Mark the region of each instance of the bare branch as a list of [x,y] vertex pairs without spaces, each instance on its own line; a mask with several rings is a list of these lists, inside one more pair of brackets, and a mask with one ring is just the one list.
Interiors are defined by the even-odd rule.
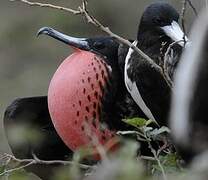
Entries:
[[35,164],[33,161],[30,162],[24,165],[14,168],[7,170],[3,171],[5,172],[0,173],[0,176],[4,176],[4,175],[12,173],[16,171],[22,170],[22,169],[32,165]]
[[161,163],[159,158],[158,157],[156,150],[152,147],[151,143],[148,139],[148,137],[145,138],[147,138],[147,142],[150,149],[154,157],[154,158],[157,162],[157,163],[161,170],[163,178],[163,180],[167,180],[167,177],[164,169]]
[[101,30],[107,34],[111,37],[120,42],[130,47],[146,60],[151,66],[153,68],[162,75],[165,80],[171,89],[172,87],[172,81],[171,81],[165,77],[167,76],[163,73],[163,69],[157,64],[147,55],[137,47],[132,44],[131,42],[124,38],[112,32],[109,28],[102,25],[94,16],[90,15],[87,9],[87,0],[82,0],[82,4],[79,8],[78,6],[78,10],[75,10],[59,6],[57,6],[50,4],[44,4],[37,2],[31,2],[27,0],[10,0],[13,1],[19,1],[23,3],[27,4],[31,6],[47,7],[64,11],[69,12],[76,15],[83,15],[87,20],[87,22],[93,25]]
[[0,152],[0,154],[0,161],[6,159],[8,159],[8,154],[3,153],[2,156]]
[[79,9],[86,18],[88,22],[92,24],[101,30],[105,33],[106,33],[111,37],[115,39],[121,43],[122,43],[130,47],[147,61],[151,66],[153,68],[162,75],[169,87],[172,88],[172,80],[167,78],[163,71],[162,67],[157,64],[146,54],[140,49],[136,46],[134,46],[131,42],[124,38],[112,32],[109,28],[102,25],[94,16],[90,15],[87,9],[86,4],[86,0],[83,0],[83,4],[81,8],[80,6]]
[[17,1],[27,4],[31,6],[44,7],[55,9],[60,10],[74,14],[76,15],[81,13],[80,12],[80,11],[69,8],[64,7],[60,6],[58,6],[51,4],[46,4],[38,2],[33,2],[26,0],[9,0],[12,1]]
[[198,16],[197,10],[196,9],[193,4],[191,0],[187,0],[187,1],[192,9],[195,15]]
[[[166,77],[169,81],[171,84],[172,87],[173,85],[170,75],[168,71],[168,62],[169,58],[168,57],[171,52],[173,46],[178,43],[180,42],[184,42],[184,40],[180,40],[175,42],[174,42],[169,45],[166,51],[164,56],[164,60],[163,67],[164,73]],[[171,63],[170,61],[169,63]]]
[[187,0],[183,0],[183,3],[181,11],[181,15],[180,15],[182,27],[184,33],[183,37],[184,43],[184,47],[186,43],[185,35],[186,33],[185,24],[185,14],[187,6]]
[[158,65],[148,56],[137,47],[132,44],[131,42],[120,36],[119,36],[111,31],[108,27],[103,26],[96,18],[89,14],[87,8],[86,9],[86,4],[85,0],[83,0],[83,4],[81,8],[80,6],[79,9],[85,16],[88,22],[92,24],[100,29],[104,32],[108,34],[110,36],[114,38],[120,42],[132,48],[133,49],[146,60],[147,60],[149,64],[151,64],[153,68],[155,68],[158,72],[162,73],[162,70],[160,66]]
[[[5,175],[22,169],[29,166],[37,164],[48,165],[60,164],[63,165],[74,165],[74,162],[70,161],[54,160],[48,161],[44,160],[40,160],[37,156],[33,155],[34,159],[19,159],[14,156],[9,154],[5,154],[4,158],[8,158],[9,162],[10,161],[12,160],[17,162],[24,165],[18,166],[18,167],[6,170],[4,170],[1,174],[0,172],[0,176],[4,176]],[[79,162],[78,166],[83,169],[85,169],[85,170],[94,168],[94,166],[84,165],[86,164],[80,164]]]
[[151,161],[155,161],[157,160],[153,157],[147,156],[140,156],[139,158],[143,159],[141,160]]

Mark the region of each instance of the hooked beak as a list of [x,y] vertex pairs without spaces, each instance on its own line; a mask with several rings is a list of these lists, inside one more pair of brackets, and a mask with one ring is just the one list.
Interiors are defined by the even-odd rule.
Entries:
[[183,47],[184,47],[184,40],[188,45],[190,42],[187,37],[182,30],[179,25],[176,21],[174,21],[170,24],[172,25],[168,25],[160,28],[165,32],[165,34],[168,36],[175,42],[176,42]]
[[38,31],[37,36],[44,34],[52,37],[60,41],[64,42],[64,43],[73,47],[76,48],[83,50],[90,51],[90,47],[88,43],[86,38],[77,38],[66,35],[53,29],[49,27],[44,27],[42,28]]

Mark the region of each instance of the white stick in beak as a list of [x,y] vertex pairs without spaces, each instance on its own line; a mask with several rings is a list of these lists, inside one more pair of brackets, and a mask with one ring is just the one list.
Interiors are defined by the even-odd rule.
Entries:
[[188,36],[184,36],[184,33],[177,22],[175,21],[174,21],[170,24],[172,25],[168,25],[160,28],[166,33],[167,37],[168,36],[175,42],[179,42],[177,43],[183,47],[184,45],[184,37],[185,37],[185,41],[188,42],[189,42],[188,38],[186,37]]

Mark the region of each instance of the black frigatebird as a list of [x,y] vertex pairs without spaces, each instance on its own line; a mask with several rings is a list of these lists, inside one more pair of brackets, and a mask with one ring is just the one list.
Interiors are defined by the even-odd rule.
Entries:
[[[126,129],[128,126],[120,120],[124,117],[137,115],[143,117],[144,115],[134,102],[127,92],[123,80],[118,63],[118,48],[119,44],[112,38],[108,37],[92,38],[75,38],[67,36],[50,28],[46,27],[39,30],[38,35],[42,34],[46,34],[55,38],[75,48],[75,52],[82,51],[85,55],[88,50],[102,58],[95,57],[89,65],[92,67],[92,74],[88,76],[89,66],[86,66],[85,72],[82,72],[83,78],[80,78],[80,72],[76,76],[84,84],[76,89],[80,89],[85,96],[87,100],[79,101],[81,100],[71,102],[73,107],[77,105],[77,107],[73,110],[76,114],[77,120],[81,114],[80,106],[85,109],[81,110],[86,113],[83,120],[90,121],[90,118],[95,116],[100,117],[101,120],[107,124],[109,129],[114,130],[119,130]],[[47,95],[42,97],[38,97],[18,98],[7,107],[4,117],[4,124],[5,130],[11,150],[16,157],[25,159],[32,158],[32,152],[39,158],[45,160],[57,160],[55,159],[65,160],[71,158],[72,152],[64,143],[57,133],[52,122],[48,107],[48,99]],[[37,133],[38,140],[35,142],[27,141],[27,137],[23,138],[24,146],[15,142],[13,136],[16,127],[21,134],[33,130]],[[46,166],[47,170],[39,171],[45,166],[34,166],[27,169],[32,172],[45,179],[52,177],[53,166]],[[78,56],[76,60],[79,61],[79,57],[87,61],[87,57],[82,57]],[[93,126],[97,126],[96,121],[91,121]],[[80,125],[77,125],[81,131],[84,127]],[[94,99],[88,95],[93,92]],[[86,84],[90,84],[90,89],[87,89]],[[106,138],[104,133],[102,139]],[[110,70],[106,71],[107,67]],[[99,90],[103,92],[100,92],[95,90]],[[77,72],[79,69],[75,69]],[[98,66],[93,66],[94,64]]]
[[[142,110],[149,119],[155,120],[161,125],[167,125],[167,120],[170,104],[170,99],[171,91],[169,87],[164,79],[161,74],[156,71],[145,59],[129,48],[125,60],[124,77],[126,86],[133,99]],[[166,3],[160,2],[158,3],[154,3],[148,6],[144,12],[141,18],[140,24],[138,30],[137,39],[132,43],[139,48],[145,53],[156,63],[160,66],[164,61],[164,55],[168,48],[171,43],[176,42],[178,48],[173,49],[177,51],[173,53],[179,58],[182,51],[184,44],[183,38],[187,39],[183,32],[178,24],[179,16],[178,12],[171,6]],[[179,61],[175,59],[172,61],[174,62],[173,66],[176,66],[176,61]],[[169,73],[172,74],[173,72]]]

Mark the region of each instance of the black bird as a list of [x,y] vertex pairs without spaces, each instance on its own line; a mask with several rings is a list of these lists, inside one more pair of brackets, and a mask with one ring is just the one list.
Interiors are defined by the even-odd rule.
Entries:
[[[170,104],[170,100],[171,90],[164,79],[161,74],[156,71],[145,59],[129,48],[128,53],[125,59],[125,67],[124,71],[125,81],[126,86],[133,99],[142,110],[149,119],[155,120],[161,125],[167,125],[167,118],[169,110]],[[176,66],[179,57],[182,51],[184,45],[183,36],[187,41],[187,37],[186,37],[178,24],[179,16],[178,12],[171,6],[166,3],[158,2],[160,3],[154,3],[148,6],[144,12],[141,18],[140,24],[138,30],[137,39],[132,43],[139,48],[150,57],[153,61],[159,65],[164,64],[164,55],[168,48],[171,43],[176,42],[176,46],[174,54],[178,57],[173,60],[173,65],[171,66]],[[172,76],[173,72],[169,72]],[[173,71],[171,67],[169,69]]]
[[172,133],[173,138],[177,149],[184,160],[188,163],[196,156],[205,152],[208,150],[208,120],[207,116],[208,98],[208,31],[208,23],[207,19],[208,17],[207,8],[198,18],[194,24],[192,31],[190,36],[192,43],[190,47],[186,49],[182,57],[181,62],[176,72],[175,81],[174,93],[172,99],[172,104],[170,118],[170,125]]
[[[48,108],[47,96],[41,97],[18,98],[9,105],[5,112],[4,121],[5,132],[11,149],[13,153],[17,158],[24,159],[32,158],[32,152],[39,158],[45,160],[57,160],[55,159],[64,160],[72,158],[73,153],[63,142],[57,133],[52,123]],[[129,129],[129,126],[120,119],[131,116],[137,116],[144,117],[143,113],[135,103],[128,93],[123,82],[123,77],[118,64],[118,55],[119,43],[112,38],[108,37],[90,38],[75,38],[67,36],[52,29],[46,27],[39,30],[38,35],[42,34],[46,34],[55,38],[75,48],[81,49],[95,53],[102,57],[107,64],[112,68],[112,72],[109,77],[109,82],[105,91],[105,96],[102,102],[102,115],[101,119],[107,124],[110,129],[118,130]],[[53,174],[52,172],[55,166],[35,166],[30,167],[26,169],[32,172],[44,179],[50,179]],[[23,135],[31,132],[35,132],[35,139],[28,139],[26,135],[23,138],[23,142],[17,143],[14,136],[15,129],[17,129],[19,133]],[[39,170],[43,168],[43,171]]]
[[[13,153],[17,158],[24,159],[33,158],[32,154],[34,153],[38,158],[45,160],[64,160],[71,159],[73,152],[66,146],[57,133],[52,122],[49,112],[48,106],[47,96],[41,97],[18,98],[9,105],[5,112],[4,119],[4,126],[9,145]],[[116,103],[115,99],[120,99],[125,88],[125,86],[121,84],[120,77],[117,73],[118,73],[117,59],[118,43],[112,40],[112,38],[107,37],[83,39],[84,44],[77,41],[81,39],[70,37],[70,43],[64,35],[62,40],[62,36],[56,31],[50,28],[42,28],[39,32],[39,34],[47,33],[50,35],[57,35],[57,39],[61,40],[75,48],[84,49],[88,51],[96,51],[96,53],[103,57],[107,64],[112,67],[113,77],[110,77],[110,81],[115,83],[109,83],[105,95],[105,100],[102,101],[102,120],[103,118],[112,130],[116,128],[121,129],[127,125],[121,121],[115,122],[122,115],[122,111],[116,110],[121,105]],[[53,175],[54,170],[57,166],[35,165],[27,168],[26,170],[34,173],[44,179],[50,179]],[[18,136],[22,134],[22,139],[18,144],[15,132],[18,132]],[[30,132],[34,133],[35,139],[29,139]],[[109,86],[115,90],[113,91],[108,90]],[[110,110],[114,107],[114,111]],[[119,95],[118,92],[122,92]],[[111,59],[115,57],[112,61]]]
[[[7,139],[13,154],[18,158],[23,159],[28,159],[33,158],[33,153],[39,158],[45,160],[64,160],[71,159],[72,155],[72,151],[64,144],[56,132],[51,120],[48,109],[47,96],[42,96],[40,97],[35,97],[21,98],[17,99],[11,103],[6,110],[4,116],[4,126]],[[59,165],[34,165],[26,168],[29,171],[33,172],[41,178],[46,179],[50,179],[53,175],[53,170]],[[18,140],[19,135],[22,138]]]

